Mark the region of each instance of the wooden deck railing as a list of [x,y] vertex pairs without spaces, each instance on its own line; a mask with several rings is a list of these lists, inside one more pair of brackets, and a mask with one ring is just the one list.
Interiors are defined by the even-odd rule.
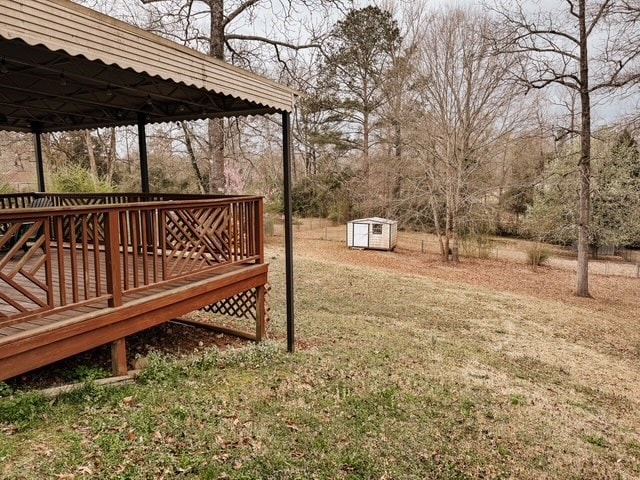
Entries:
[[121,305],[124,293],[184,278],[229,264],[245,262],[264,263],[263,248],[262,199],[258,197],[210,197],[179,195],[112,194],[102,195],[47,195],[56,207],[33,209],[27,207],[39,194],[15,194],[0,197],[0,308],[0,327],[50,312],[97,301],[106,301],[113,306]]

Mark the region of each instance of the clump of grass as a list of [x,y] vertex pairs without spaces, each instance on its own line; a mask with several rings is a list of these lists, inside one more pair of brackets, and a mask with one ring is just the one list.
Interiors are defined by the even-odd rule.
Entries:
[[520,394],[515,394],[511,396],[510,401],[511,405],[525,405],[526,403],[526,398],[524,395]]
[[248,346],[244,348],[232,349],[226,351],[219,356],[219,365],[226,367],[237,366],[255,368],[272,364],[276,356],[280,354],[281,350],[275,343],[266,341],[258,344]]
[[586,442],[599,447],[604,448],[608,447],[608,444],[604,438],[600,436],[596,435],[586,435],[585,434],[584,439]]
[[527,256],[527,263],[534,268],[544,265],[548,260],[551,256],[549,250],[543,247],[539,244],[534,245],[526,250]]
[[470,417],[472,413],[475,408],[475,404],[472,400],[468,399],[463,399],[461,406],[463,412],[465,416],[466,417]]
[[50,409],[50,405],[48,399],[41,394],[34,392],[16,392],[7,397],[0,399],[0,423],[14,424],[19,429],[24,428],[36,421],[43,418]]
[[80,365],[74,369],[73,374],[73,378],[74,378],[81,382],[88,382],[96,380],[109,377],[110,373],[101,368],[97,367],[92,367],[84,365]]
[[13,394],[13,390],[9,385],[4,382],[0,382],[0,398],[9,396]]
[[175,358],[158,352],[150,352],[147,358],[147,365],[138,377],[139,382],[145,384],[172,384],[176,382],[185,375],[185,368],[177,362]]
[[206,371],[217,368],[219,363],[219,351],[216,349],[210,349],[203,352],[199,352],[193,356],[191,362],[190,360],[190,365],[197,370],[202,371]]
[[627,444],[627,448],[630,454],[631,453],[635,457],[640,459],[640,443],[631,441]]

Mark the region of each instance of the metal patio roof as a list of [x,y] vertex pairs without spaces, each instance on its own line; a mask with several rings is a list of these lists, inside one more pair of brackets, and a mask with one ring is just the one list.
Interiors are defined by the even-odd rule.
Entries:
[[292,89],[218,60],[67,0],[0,0],[0,129],[18,131],[57,131],[137,124],[141,115],[146,123],[283,112],[292,112],[296,94]]

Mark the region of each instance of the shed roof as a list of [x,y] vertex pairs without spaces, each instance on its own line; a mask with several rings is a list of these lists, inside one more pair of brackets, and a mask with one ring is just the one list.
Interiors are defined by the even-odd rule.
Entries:
[[353,223],[364,222],[386,224],[394,224],[398,222],[396,220],[392,220],[379,217],[370,217],[368,218],[364,218],[360,219],[352,220],[348,223]]
[[149,122],[285,112],[292,111],[296,92],[287,87],[218,60],[67,0],[0,0],[0,129],[19,131],[52,131],[135,124],[141,114]]

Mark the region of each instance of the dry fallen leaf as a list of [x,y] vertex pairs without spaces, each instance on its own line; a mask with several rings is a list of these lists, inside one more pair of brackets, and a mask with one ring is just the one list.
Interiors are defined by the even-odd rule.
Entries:
[[89,466],[82,466],[77,469],[80,474],[93,475],[93,471],[91,467]]

